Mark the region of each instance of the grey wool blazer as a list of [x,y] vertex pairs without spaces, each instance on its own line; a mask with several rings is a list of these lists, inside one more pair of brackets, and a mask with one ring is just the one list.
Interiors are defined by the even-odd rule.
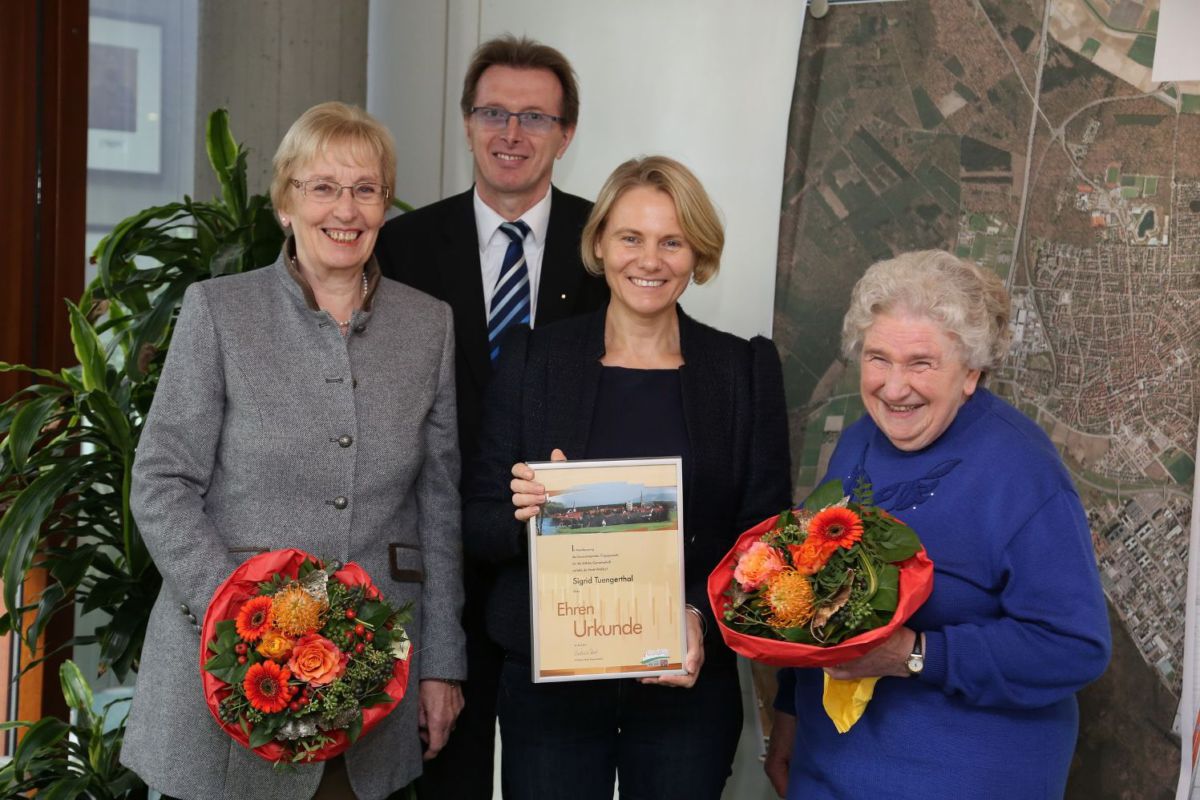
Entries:
[[350,782],[361,800],[381,799],[420,775],[422,759],[418,731],[418,681],[423,678],[465,679],[464,637],[459,622],[463,595],[452,320],[447,304],[380,276],[373,258],[367,267],[373,288],[344,339],[330,315],[320,310],[282,258],[269,268],[197,283],[187,290],[161,379],[140,442],[133,471],[132,511],[165,582],[151,615],[121,759],[155,789],[186,800],[311,798],[324,769],[319,763],[284,774],[222,732],[206,707],[201,688],[199,626],[214,590],[242,560],[258,552],[295,546],[320,557],[360,563],[392,604],[413,603],[413,662],[404,702],[345,753]]

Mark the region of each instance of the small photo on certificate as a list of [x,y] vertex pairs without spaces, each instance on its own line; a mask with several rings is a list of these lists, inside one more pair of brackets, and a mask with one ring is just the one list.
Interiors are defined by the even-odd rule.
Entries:
[[537,481],[546,487],[548,501],[528,525],[531,585],[532,675],[533,682],[563,681],[684,674],[683,659],[686,652],[685,602],[684,598],[682,462],[676,458],[531,463]]

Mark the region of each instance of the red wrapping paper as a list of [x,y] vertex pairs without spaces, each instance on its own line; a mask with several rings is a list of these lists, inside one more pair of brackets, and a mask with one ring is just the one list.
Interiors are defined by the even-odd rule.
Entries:
[[[202,668],[210,656],[208,645],[215,637],[215,626],[220,621],[235,618],[241,606],[248,600],[258,595],[258,583],[270,580],[276,573],[295,579],[304,560],[316,560],[312,555],[296,549],[283,549],[255,555],[240,565],[215,591],[203,623],[199,660],[204,694],[210,712],[222,729],[243,746],[249,748],[249,737],[237,723],[222,723],[218,714],[219,703],[232,692],[230,686]],[[363,724],[360,737],[365,735],[399,704],[406,692],[411,659],[407,658],[395,663],[392,679],[381,690],[393,697],[391,702],[372,706],[363,710]],[[373,599],[380,596],[368,574],[355,563],[348,563],[332,576],[347,586],[367,586],[367,596]],[[351,745],[345,731],[326,732],[335,741],[317,751],[309,761],[324,761],[339,755]],[[258,756],[273,762],[290,756],[285,744],[277,740],[253,749]]]
[[710,574],[707,585],[710,604],[725,642],[732,650],[752,660],[779,667],[824,667],[837,665],[862,656],[887,639],[912,616],[931,594],[933,581],[933,565],[923,548],[910,558],[898,563],[899,572],[898,603],[892,619],[884,626],[851,637],[838,644],[826,647],[758,637],[731,629],[724,622],[724,612],[729,599],[724,594],[734,579],[734,565],[740,550],[748,546],[774,527],[779,514],[760,523],[741,535],[733,547]]

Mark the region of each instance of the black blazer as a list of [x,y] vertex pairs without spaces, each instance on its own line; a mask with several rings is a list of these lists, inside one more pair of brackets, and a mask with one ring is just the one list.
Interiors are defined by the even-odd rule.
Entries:
[[[456,344],[456,383],[460,445],[464,464],[472,457],[477,443],[484,391],[491,377],[492,365],[488,354],[486,319],[472,189],[393,219],[384,225],[374,249],[383,274],[449,303],[453,310]],[[593,203],[552,187],[551,210],[540,275],[536,324],[541,326],[606,305],[609,292],[606,282],[585,272],[579,250],[581,233]]]
[[[678,309],[683,365],[680,369],[684,420],[692,456],[684,463],[685,587],[687,602],[700,609],[708,621],[706,660],[732,660],[732,654],[722,643],[706,598],[706,578],[742,531],[789,506],[791,500],[789,442],[780,360],[772,342],[762,337],[745,340],[694,321]],[[586,451],[604,353],[605,310],[533,330],[518,328],[505,340],[485,408],[479,453],[464,478],[464,548],[468,555],[497,565],[497,577],[486,607],[488,634],[512,654],[527,657],[530,649],[529,592],[526,528],[514,519],[509,484],[514,462],[548,459],[556,446],[575,459]]]

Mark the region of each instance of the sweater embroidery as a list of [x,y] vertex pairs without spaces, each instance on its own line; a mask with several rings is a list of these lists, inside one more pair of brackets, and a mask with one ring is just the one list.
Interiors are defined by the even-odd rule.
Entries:
[[[874,503],[879,507],[890,512],[917,507],[932,497],[941,480],[962,463],[962,459],[955,458],[943,461],[936,465],[923,476],[912,480],[897,482],[885,487],[874,489]],[[870,447],[869,441],[864,446],[857,463],[843,481],[843,491],[850,495],[863,482],[871,483],[865,464]]]

